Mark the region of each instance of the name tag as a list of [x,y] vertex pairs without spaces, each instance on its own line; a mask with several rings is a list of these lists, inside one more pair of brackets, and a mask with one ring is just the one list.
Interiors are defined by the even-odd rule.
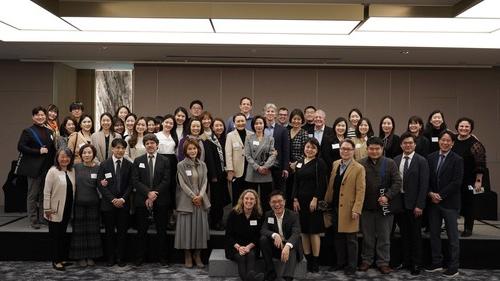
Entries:
[[112,178],[112,174],[110,173],[106,173],[105,176],[106,179]]
[[50,135],[51,140],[55,140],[54,139],[53,135]]
[[257,146],[261,143],[259,141],[253,141],[253,145]]
[[437,137],[432,137],[431,141],[434,142],[438,142],[439,138]]
[[143,163],[139,163],[139,168],[145,168],[145,164]]
[[97,174],[93,173],[90,175],[91,179],[97,179]]
[[361,148],[361,143],[360,145],[359,143],[355,145],[355,148]]
[[64,182],[66,182],[66,175],[59,175],[59,179]]
[[188,176],[192,176],[192,171],[190,170],[186,170],[186,175]]
[[80,148],[85,145],[85,143],[81,143],[80,145],[79,143],[79,148]]
[[257,220],[250,220],[250,226],[257,226]]
[[340,144],[338,143],[334,144],[333,143],[331,147],[333,148],[331,149],[339,149]]
[[235,148],[239,148],[240,146],[240,144],[238,143],[232,143],[232,147]]
[[268,224],[274,224],[274,218],[273,217],[269,217],[268,220]]
[[299,168],[303,167],[302,166],[302,163],[297,163],[296,167]]
[[312,134],[308,134],[309,139],[310,138],[313,138],[315,136]]

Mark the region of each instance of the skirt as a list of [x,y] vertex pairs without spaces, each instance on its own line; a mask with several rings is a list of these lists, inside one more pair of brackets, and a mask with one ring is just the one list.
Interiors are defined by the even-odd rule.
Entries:
[[99,205],[86,206],[80,205],[75,205],[74,209],[73,228],[71,239],[70,253],[69,258],[74,259],[97,258],[103,256],[100,228]]
[[179,249],[207,249],[207,242],[210,236],[209,229],[207,210],[202,208],[194,207],[193,213],[179,212],[177,214],[177,220],[176,227],[174,244],[174,248]]
[[300,206],[299,217],[301,228],[301,233],[308,234],[316,234],[323,233],[325,228],[324,226],[323,213],[317,210],[311,213],[309,206],[312,199],[312,196],[307,198],[298,198]]

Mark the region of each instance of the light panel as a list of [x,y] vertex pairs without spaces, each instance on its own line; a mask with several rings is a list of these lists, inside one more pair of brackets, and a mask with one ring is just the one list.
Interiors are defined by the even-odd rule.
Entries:
[[484,33],[493,32],[500,28],[500,19],[482,19],[460,18],[413,18],[391,17],[371,17],[358,29],[359,31],[378,32],[431,32],[454,33]]
[[360,21],[320,20],[261,20],[239,19],[212,19],[215,31],[218,33],[243,33],[266,34],[349,34],[357,25]]
[[209,19],[191,19],[169,18],[121,18],[99,17],[62,17],[66,20],[81,30],[88,31],[95,31],[146,32],[213,32]]
[[477,4],[471,8],[461,13],[458,17],[471,18],[495,18],[500,19],[500,1],[498,0],[483,0],[483,1]]
[[75,30],[75,28],[65,22],[60,18],[51,13],[29,0],[16,0],[10,1],[2,0],[0,3],[0,21],[22,30]]

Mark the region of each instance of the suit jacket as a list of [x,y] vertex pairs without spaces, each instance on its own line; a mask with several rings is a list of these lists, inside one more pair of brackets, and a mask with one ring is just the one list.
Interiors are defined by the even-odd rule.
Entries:
[[[122,198],[125,200],[125,208],[128,208],[130,204],[129,199],[129,195],[132,189],[131,173],[132,167],[132,163],[126,159],[122,158],[120,178],[120,186],[117,186],[115,169],[113,161],[113,158],[108,158],[102,162],[99,168],[98,177],[98,188],[102,196],[101,205],[101,211],[110,211],[115,208],[111,202],[113,199],[117,199]],[[106,178],[109,184],[105,187],[101,185],[101,180]],[[111,177],[108,175],[111,174]]]
[[266,175],[262,175],[257,172],[258,167],[262,166],[266,168],[270,168],[273,166],[276,159],[276,153],[274,147],[274,140],[272,137],[268,137],[264,136],[262,140],[258,142],[257,136],[254,134],[246,137],[245,146],[245,156],[248,163],[246,172],[246,176],[245,180],[248,182],[262,183],[263,182],[272,182],[272,177],[271,173]]
[[[63,218],[66,201],[67,182],[65,172],[59,170],[54,166],[49,169],[45,178],[45,184],[43,194],[43,210],[51,210],[55,213],[52,214],[50,219],[44,215],[47,220],[54,222],[61,222]],[[72,184],[73,194],[73,200],[76,193],[75,176],[75,172],[74,167],[72,170],[67,172],[69,177]]]
[[[366,175],[364,167],[353,159],[344,172],[340,189],[338,212],[338,232],[343,233],[354,233],[359,231],[359,220],[352,220],[352,214],[354,212],[360,214],[362,212],[365,195],[366,183]],[[341,163],[341,159],[334,162],[326,194],[325,195],[325,201],[331,204],[333,200],[334,192],[334,182],[336,175]],[[325,226],[329,227],[332,223],[331,212],[325,212],[324,214]]]
[[[234,171],[236,178],[242,177],[244,172],[245,163],[244,144],[239,135],[236,129],[232,131],[233,132],[228,133],[226,139],[225,147],[226,171]],[[246,129],[246,136],[248,137],[254,133]]]
[[275,122],[274,131],[273,129],[274,147],[278,154],[274,166],[282,170],[287,169],[289,164],[290,158],[290,142],[288,130],[284,127]]
[[152,185],[150,182],[148,159],[148,155],[147,153],[136,158],[133,163],[132,170],[132,179],[133,187],[136,191],[135,196],[135,206],[144,208],[147,195],[150,191],[158,191],[158,197],[155,202],[155,204],[163,205],[168,205],[171,200],[170,196],[171,192],[170,179],[171,169],[169,160],[165,157],[158,153],[157,152],[156,159],[157,157],[154,167],[154,176]]
[[[102,161],[106,160],[105,155],[106,151],[105,142],[105,136],[103,131],[100,131],[93,133],[91,137],[91,141],[92,145],[96,148],[97,153],[96,154],[96,159],[100,162],[104,162]],[[108,157],[109,159],[112,155],[112,150],[111,152],[112,147],[111,145],[112,141],[116,138],[121,138],[120,134],[116,133],[114,134],[110,134],[109,137],[108,153]]]
[[[24,129],[18,142],[18,150],[22,155],[21,159],[16,170],[16,174],[31,177],[37,177],[46,173],[53,164],[55,154],[54,137],[50,129],[34,125],[29,128]],[[40,149],[41,147],[30,129],[34,131],[40,139],[42,145],[48,148],[48,154],[40,154]],[[38,129],[44,130],[46,133],[46,138],[38,134]]]
[[459,210],[461,206],[460,199],[461,188],[463,177],[463,159],[459,155],[452,151],[450,151],[440,169],[439,174],[436,172],[439,156],[440,158],[440,152],[439,150],[429,154],[428,159],[430,174],[430,178],[429,191],[437,193],[441,196],[442,200],[439,205],[445,208]]
[[[417,207],[421,209],[425,209],[426,199],[427,194],[429,187],[429,167],[426,159],[422,156],[416,153],[415,153],[411,161],[407,171],[406,175],[402,175],[403,182],[404,198],[404,209],[412,210]],[[402,154],[395,157],[394,160],[398,169],[401,165],[401,161],[404,161]]]
[[[302,256],[302,252],[301,231],[299,219],[298,215],[289,209],[285,209],[282,224],[282,228],[284,239],[283,243],[290,243],[293,245],[293,249],[297,249],[297,260],[300,261]],[[262,226],[260,234],[268,238],[268,239],[272,239],[272,235],[275,233],[279,233],[277,222],[277,218],[272,210],[266,212],[263,218]]]
[[322,157],[321,153],[323,146],[328,145],[328,140],[332,138],[332,135],[334,135],[334,131],[333,128],[329,127],[325,125],[324,131],[323,132],[322,139],[317,141],[320,141],[321,144],[319,149],[320,157]]

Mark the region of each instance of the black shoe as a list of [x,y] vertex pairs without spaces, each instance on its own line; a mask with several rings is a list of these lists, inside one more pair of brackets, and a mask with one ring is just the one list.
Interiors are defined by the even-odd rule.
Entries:
[[443,272],[443,276],[448,278],[452,278],[458,276],[459,274],[458,270],[456,269],[451,269],[449,268]]
[[257,281],[263,281],[264,279],[264,273],[260,272],[261,273],[256,273],[254,276],[254,280]]
[[311,256],[312,263],[311,268],[311,272],[314,273],[318,273],[319,271],[319,257]]
[[114,260],[108,260],[106,264],[106,266],[111,267],[115,265],[115,264]]
[[461,237],[468,237],[472,236],[472,231],[470,230],[464,230],[461,235]]
[[328,271],[331,271],[329,272],[344,270],[346,266],[347,265],[335,265],[330,267],[329,266]]
[[166,259],[161,258],[160,261],[160,265],[164,267],[168,267],[168,263]]
[[352,276],[355,275],[356,271],[356,269],[348,266],[344,268],[344,274],[348,276]]
[[425,271],[428,272],[433,272],[442,271],[443,269],[441,265],[439,265],[433,264],[435,265],[431,265],[427,267],[426,267]]
[[271,272],[266,273],[265,278],[266,281],[272,281],[276,280],[277,276],[275,271],[271,271]]
[[420,267],[416,266],[412,267],[410,270],[410,274],[414,276],[420,275],[421,271]]

